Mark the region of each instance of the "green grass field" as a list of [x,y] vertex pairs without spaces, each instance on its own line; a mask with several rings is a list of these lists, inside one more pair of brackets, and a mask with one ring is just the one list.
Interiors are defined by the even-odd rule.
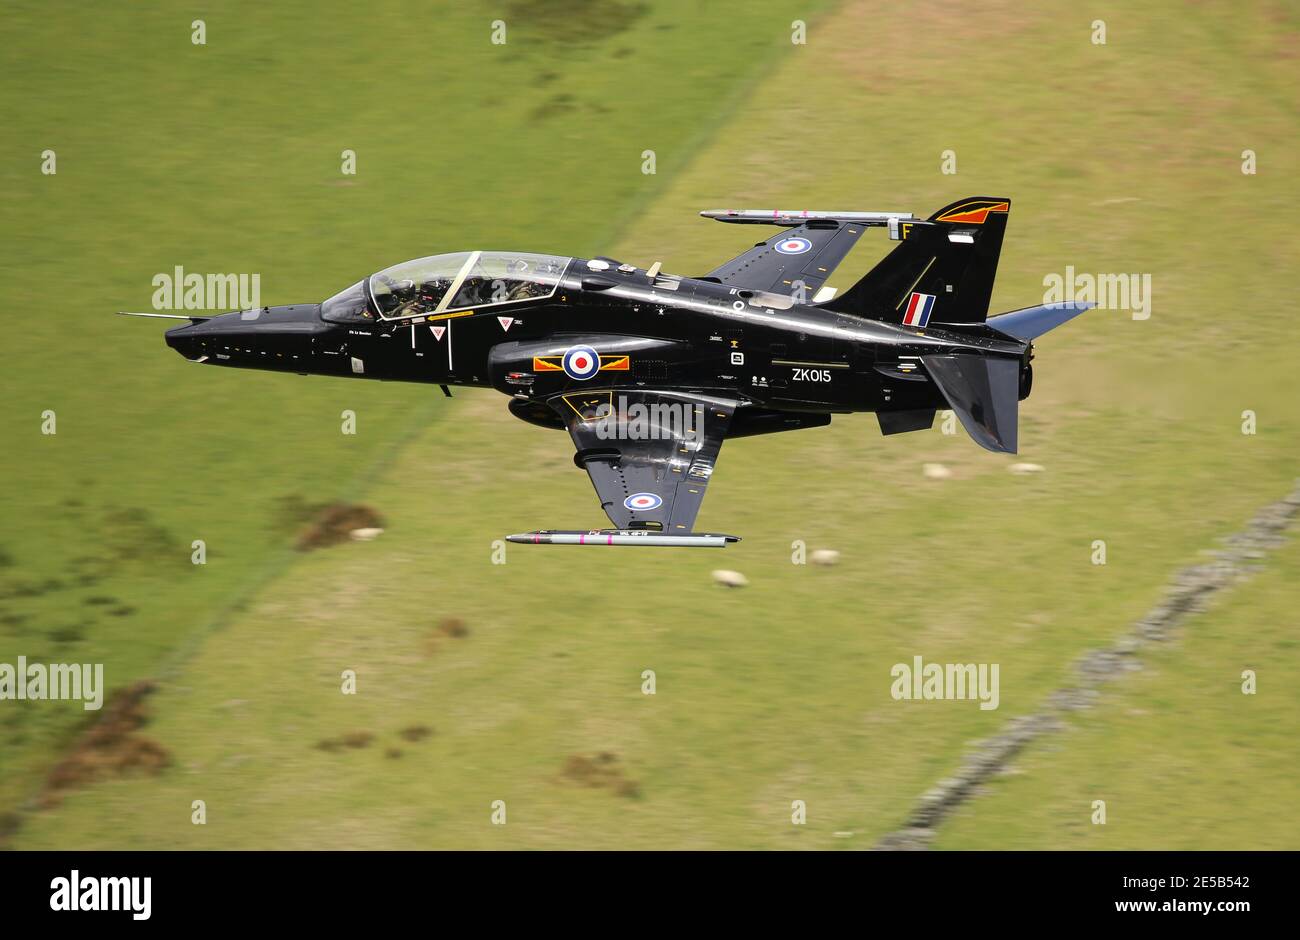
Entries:
[[[74,740],[77,703],[0,702],[0,803],[15,847],[864,848],[901,823],[919,794],[958,765],[968,743],[1037,708],[1083,651],[1105,644],[1150,607],[1170,574],[1294,486],[1300,385],[1282,287],[1297,258],[1284,207],[1295,200],[1296,13],[1281,4],[1226,11],[1172,2],[1081,11],[1071,5],[827,4],[655,4],[507,4],[508,44],[487,41],[496,11],[472,6],[414,21],[404,4],[317,15],[239,5],[208,18],[208,46],[189,44],[190,11],[75,12],[21,4],[0,26],[17,62],[0,86],[13,123],[0,145],[10,232],[3,267],[11,356],[3,421],[8,524],[0,541],[0,660],[104,661],[110,686],[158,678],[147,733],[172,754],[165,772],[96,783],[40,809],[41,780]],[[716,205],[930,210],[977,192],[1015,199],[993,306],[1036,304],[1052,271],[1151,273],[1151,319],[1095,310],[1039,342],[1034,396],[1022,406],[1021,457],[1046,469],[1022,478],[958,433],[881,438],[871,415],[839,418],[827,429],[728,443],[699,526],[746,537],[723,553],[510,551],[494,566],[492,542],[509,531],[604,521],[565,437],[514,421],[495,392],[465,392],[196,369],[162,346],[158,327],[109,315],[147,306],[157,271],[260,271],[265,303],[319,300],[370,270],[407,257],[475,246],[608,255],[696,275],[745,248],[750,235],[694,216]],[[1288,547],[1072,727],[1019,759],[1024,770],[964,806],[939,834],[940,847],[1295,848],[1296,696],[1296,553]],[[912,659],[1001,664],[1001,708],[891,700],[889,667]],[[367,502],[389,520],[379,540],[297,555],[282,509],[291,500]],[[791,565],[792,541],[843,552],[837,568]],[[752,586],[727,592],[710,583],[713,567],[740,569]],[[1236,677],[1253,657],[1261,692],[1242,703]],[[1089,801],[1113,799],[1105,830],[1087,824]],[[364,732],[368,747],[321,749],[319,743]],[[809,21],[808,45],[788,43],[792,18]],[[952,480],[923,480],[924,462],[948,464]],[[869,259],[853,257],[833,282],[845,287]],[[360,434],[339,434],[341,410],[357,411]],[[340,151],[357,151],[358,175],[340,175]],[[58,152],[58,175],[39,175],[43,149]],[[436,635],[449,616],[465,622],[466,637]],[[1108,565],[1090,564],[1092,540],[1107,540]],[[207,566],[188,563],[196,538],[209,543]],[[357,671],[359,695],[339,694],[345,669]],[[58,413],[58,435],[39,434],[44,409]],[[1258,153],[1258,175],[1240,173],[1242,150]],[[807,825],[790,825],[794,799],[808,802]],[[492,801],[507,802],[508,825],[490,824]],[[1107,21],[1107,45],[1089,42],[1094,18]],[[642,150],[656,150],[658,175],[641,174]],[[941,151],[956,151],[958,174],[940,174]],[[1240,433],[1245,409],[1258,412],[1258,434]],[[191,825],[191,801],[202,799],[209,822]],[[644,669],[656,671],[657,694],[641,694]],[[571,42],[558,20],[590,24]]]
[[[1300,551],[1291,544],[1263,576],[1190,624],[1179,646],[1151,656],[1143,672],[1122,682],[1106,705],[1072,723],[1058,750],[1037,750],[983,798],[953,819],[937,844],[943,848],[983,848],[995,832],[1004,846],[1028,849],[1094,848],[1139,850],[1155,845],[1172,849],[1294,849],[1297,829],[1282,808],[1300,799],[1294,775],[1294,743],[1300,711],[1300,674],[1294,625],[1295,584],[1300,575]],[[1241,694],[1241,671],[1253,668],[1271,688],[1252,696]],[[1090,824],[1093,800],[1107,801],[1106,825]]]

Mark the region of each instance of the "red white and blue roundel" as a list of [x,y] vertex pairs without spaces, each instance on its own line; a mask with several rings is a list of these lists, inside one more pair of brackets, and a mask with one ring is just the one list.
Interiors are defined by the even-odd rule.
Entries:
[[625,508],[634,511],[649,511],[657,508],[662,505],[663,499],[654,493],[638,493],[628,496],[624,501]]
[[600,357],[591,347],[583,345],[569,348],[562,357],[562,366],[568,377],[581,381],[590,379],[600,371]]
[[774,247],[777,252],[785,254],[801,254],[809,251],[812,247],[812,243],[808,239],[797,236],[793,236],[781,240],[776,243]]

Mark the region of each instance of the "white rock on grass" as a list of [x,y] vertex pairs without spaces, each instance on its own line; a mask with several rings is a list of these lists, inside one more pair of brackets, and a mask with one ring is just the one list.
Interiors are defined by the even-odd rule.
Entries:
[[828,566],[837,564],[840,558],[840,552],[829,549],[817,549],[811,553],[811,560],[813,564]]
[[927,479],[950,479],[953,475],[952,470],[943,464],[935,463],[925,463],[922,468],[923,476]]
[[1043,472],[1045,468],[1041,465],[1037,464],[1020,462],[1009,465],[1008,469],[1011,473],[1020,475]]
[[368,527],[366,528],[360,528],[353,530],[349,533],[351,539],[361,541],[371,541],[384,532],[384,528]]
[[747,578],[742,574],[735,571],[719,569],[712,572],[712,577],[717,584],[730,588],[737,588],[747,586],[748,582]]

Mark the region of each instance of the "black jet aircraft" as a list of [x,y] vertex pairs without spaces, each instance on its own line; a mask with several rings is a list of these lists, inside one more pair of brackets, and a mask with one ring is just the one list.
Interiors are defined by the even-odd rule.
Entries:
[[[461,251],[408,261],[362,279],[322,303],[267,307],[202,318],[166,331],[166,343],[192,362],[297,373],[426,383],[494,388],[507,396],[510,413],[540,427],[567,430],[614,529],[546,530],[510,536],[510,541],[547,544],[724,545],[735,536],[694,532],[695,521],[725,439],[823,426],[836,414],[874,412],[884,435],[929,429],[938,409],[952,409],[974,441],[993,452],[1017,452],[1017,404],[1031,393],[1033,340],[1092,305],[1052,304],[986,316],[1010,208],[1008,198],[971,197],[922,218],[899,212],[709,210],[700,215],[733,224],[774,226],[778,233],[700,277],[683,277],[606,258],[580,258],[512,251]],[[882,227],[898,245],[842,294],[825,283],[866,229]]]

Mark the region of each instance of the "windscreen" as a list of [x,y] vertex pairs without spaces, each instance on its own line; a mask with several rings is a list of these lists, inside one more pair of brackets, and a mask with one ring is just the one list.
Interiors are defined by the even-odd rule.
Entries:
[[362,280],[340,292],[322,303],[321,308],[321,318],[327,321],[343,323],[372,321],[376,318],[370,306],[370,299],[366,281]]

